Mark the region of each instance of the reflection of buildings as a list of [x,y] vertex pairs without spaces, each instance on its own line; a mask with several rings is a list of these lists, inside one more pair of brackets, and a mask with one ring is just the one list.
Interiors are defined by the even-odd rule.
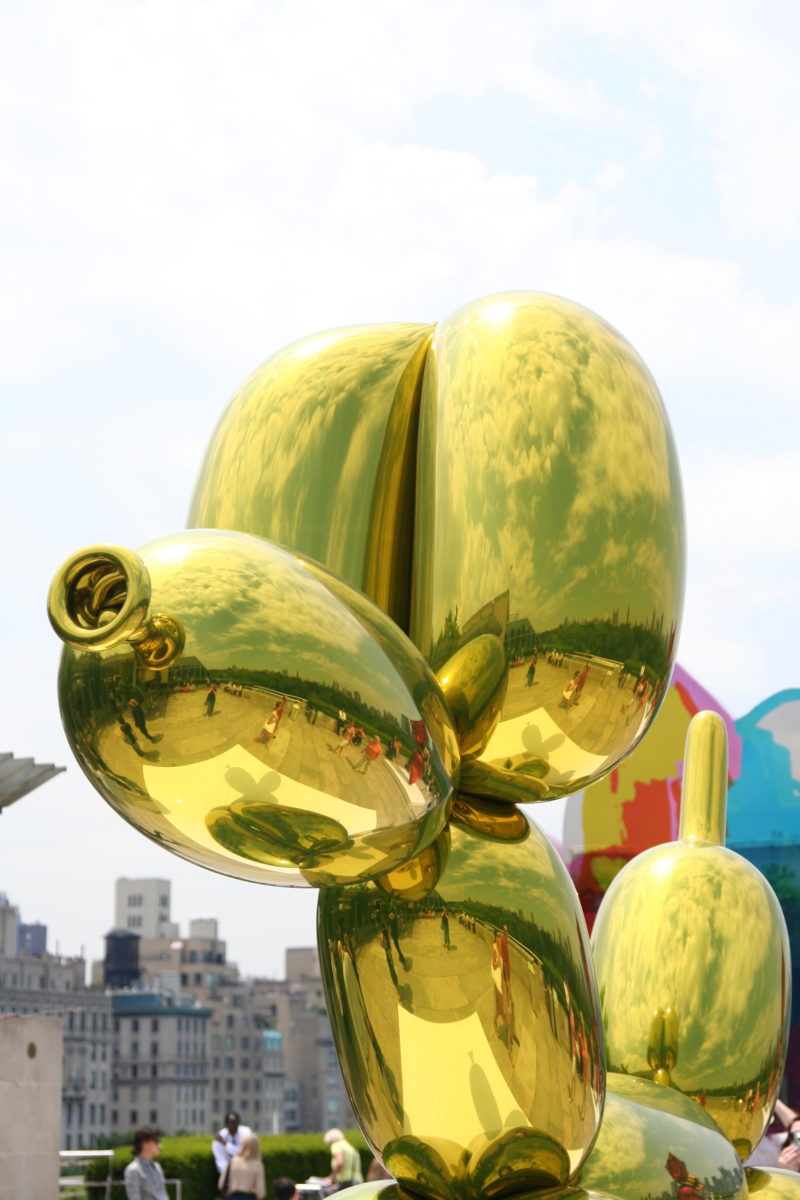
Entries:
[[507,590],[486,603],[479,609],[464,623],[461,633],[461,644],[464,644],[479,634],[490,633],[502,637],[509,621],[509,591]]
[[536,646],[536,633],[528,617],[515,617],[508,622],[505,632],[504,641],[504,646],[507,659],[512,660],[532,654]]

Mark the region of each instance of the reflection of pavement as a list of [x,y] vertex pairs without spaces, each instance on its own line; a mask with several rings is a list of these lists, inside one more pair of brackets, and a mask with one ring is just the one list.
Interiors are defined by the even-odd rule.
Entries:
[[[562,693],[575,671],[583,668],[583,661],[566,659],[563,667],[554,667],[540,657],[533,686],[526,686],[527,664],[509,670],[507,692],[503,707],[503,719],[499,724],[483,757],[488,761],[525,753],[539,755],[549,761],[555,771],[559,771],[553,725],[549,722],[537,731],[536,710],[543,709],[558,729],[555,733],[600,763],[607,757],[616,758],[626,750],[641,721],[642,711],[626,725],[627,713],[621,709],[632,700],[633,679],[622,689],[617,688],[617,675],[606,676],[604,667],[595,666],[590,671],[578,703],[567,709],[561,707]],[[524,739],[518,735],[525,729],[525,723],[513,720],[530,714],[533,719]],[[565,777],[582,776],[583,768],[565,773]],[[566,751],[571,747],[566,743],[562,743]]]
[[[173,768],[172,778],[188,781],[194,768],[199,787],[203,764],[236,752],[236,766],[245,767],[256,783],[271,771],[284,777],[283,785],[277,789],[276,802],[310,809],[336,817],[335,804],[326,804],[326,796],[367,811],[357,824],[363,829],[396,824],[401,813],[415,818],[432,805],[417,786],[410,787],[402,769],[397,770],[383,756],[363,774],[353,768],[362,762],[361,747],[348,748],[340,755],[329,752],[337,741],[333,724],[320,715],[316,724],[308,724],[302,710],[292,719],[285,713],[274,739],[265,744],[256,740],[275,701],[271,694],[246,693],[238,698],[219,691],[213,717],[207,717],[203,691],[170,694],[163,717],[155,717],[146,712],[147,726],[153,736],[162,736],[155,746],[134,729],[144,760],[121,738],[116,722],[101,733],[97,742],[100,755],[117,773],[135,781],[142,779],[143,766],[149,778],[166,780],[166,768]],[[241,796],[227,785],[216,789],[200,787],[204,812]],[[303,786],[317,795],[314,802],[298,800]],[[292,781],[302,786],[290,796]],[[354,829],[352,814],[345,826]],[[171,784],[166,790],[171,794],[176,790]]]
[[[389,1063],[400,1083],[404,1106],[414,1132],[467,1145],[475,1135],[498,1130],[507,1121],[512,1125],[524,1124],[511,1114],[520,1109],[531,1123],[559,1138],[568,1130],[566,1150],[573,1152],[573,1169],[577,1164],[577,1149],[585,1145],[587,1120],[593,1122],[597,1115],[589,1086],[583,1094],[570,1055],[570,1030],[564,1009],[547,990],[541,968],[511,940],[509,944],[515,1039],[510,1050],[495,1028],[495,990],[491,974],[493,930],[478,923],[475,934],[464,926],[450,909],[450,951],[444,949],[440,914],[401,919],[400,948],[414,970],[405,971],[393,944],[391,953],[400,991],[392,985],[385,952],[376,933],[357,955],[358,973],[370,1002],[370,1016],[379,1045],[386,1049],[400,1042],[399,1061]],[[432,1086],[430,1064],[436,1061],[443,1088]],[[466,1117],[473,1117],[472,1128],[465,1127]]]

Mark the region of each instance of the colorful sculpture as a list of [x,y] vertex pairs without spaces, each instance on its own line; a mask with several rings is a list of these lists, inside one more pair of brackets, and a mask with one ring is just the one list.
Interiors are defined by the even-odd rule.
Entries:
[[[763,880],[755,881],[775,996],[766,1007],[723,1005],[705,1041],[692,1033],[715,982],[705,977],[694,946],[707,894],[697,892],[680,945],[661,946],[655,928],[648,967],[637,949],[626,981],[625,947],[647,944],[660,893],[645,868],[598,930],[602,992],[573,884],[551,845],[516,803],[567,795],[614,771],[650,727],[671,676],[682,600],[683,536],[678,466],[661,399],[641,359],[612,328],[583,308],[550,296],[512,292],[469,305],[439,325],[368,327],[319,335],[291,346],[263,364],[234,398],[209,446],[190,511],[191,530],[131,552],[94,546],[67,561],[51,588],[50,619],[67,644],[58,685],[66,732],[89,780],[128,821],[181,856],[240,878],[320,887],[319,947],[329,1011],[345,1080],[366,1138],[398,1182],[365,1186],[441,1200],[584,1191],[635,1200],[658,1194],[742,1196],[749,1190],[738,1154],[758,1139],[780,1076],[786,1021],[786,960],[780,915]],[[757,1101],[725,1077],[720,1103],[696,1096],[704,1053],[740,1053],[743,1036],[765,1082]],[[694,727],[693,796],[723,802],[724,748],[711,716]],[[723,855],[691,844],[685,852],[710,888]],[[732,941],[723,939],[713,965],[728,990],[739,968]],[[660,954],[700,988],[655,987]],[[762,1173],[752,1183],[765,1193],[796,1190],[796,1180]],[[728,1103],[747,1107],[748,1117],[721,1125],[711,1117]],[[639,988],[633,1004],[608,989],[621,980]],[[606,1076],[601,999],[613,1058]]]

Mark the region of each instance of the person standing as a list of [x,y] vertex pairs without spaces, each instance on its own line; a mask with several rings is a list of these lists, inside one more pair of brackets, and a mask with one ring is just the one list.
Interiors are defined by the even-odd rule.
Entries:
[[213,716],[216,701],[216,686],[210,679],[208,682],[205,703],[208,718]]
[[136,1130],[133,1136],[133,1147],[134,1159],[124,1170],[123,1177],[127,1200],[168,1200],[168,1196],[163,1171],[155,1159],[160,1153],[160,1135],[157,1129],[150,1127],[143,1127]]
[[265,1200],[266,1192],[264,1168],[258,1137],[252,1133],[243,1138],[241,1149],[230,1160],[224,1174],[220,1176],[219,1187],[221,1194],[230,1200]]
[[212,1141],[212,1151],[219,1176],[223,1175],[233,1157],[241,1150],[245,1138],[251,1135],[252,1129],[240,1123],[240,1118],[237,1112],[232,1111],[227,1114],[223,1128],[219,1130]]
[[329,1130],[324,1136],[324,1142],[331,1150],[331,1182],[336,1185],[336,1190],[340,1191],[359,1183],[363,1183],[363,1176],[359,1153],[346,1139],[341,1130],[335,1128]]

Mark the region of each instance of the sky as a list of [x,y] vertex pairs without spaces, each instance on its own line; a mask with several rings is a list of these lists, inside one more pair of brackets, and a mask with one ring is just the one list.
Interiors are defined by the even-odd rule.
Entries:
[[0,276],[0,535],[2,539],[0,747],[69,769],[0,816],[0,885],[27,919],[49,925],[51,949],[98,958],[113,917],[113,881],[118,875],[167,877],[173,881],[173,919],[217,915],[232,958],[248,973],[280,975],[285,945],[309,945],[314,937],[315,894],[238,883],[184,864],[130,830],[94,792],[73,761],[61,729],[54,686],[60,649],[44,612],[50,578],[69,553],[95,541],[137,546],[182,528],[204,450],[228,397],[260,362],[289,342],[319,330],[367,322],[440,320],[469,300],[511,288],[552,292],[591,307],[623,333],[655,375],[671,420],[683,471],[688,529],[687,593],[678,660],[736,717],[800,679],[797,469],[800,428],[797,388],[800,214],[800,9],[791,3],[696,0],[537,0],[287,3],[86,0],[30,5],[10,1],[0,12],[0,231],[3,266]]

